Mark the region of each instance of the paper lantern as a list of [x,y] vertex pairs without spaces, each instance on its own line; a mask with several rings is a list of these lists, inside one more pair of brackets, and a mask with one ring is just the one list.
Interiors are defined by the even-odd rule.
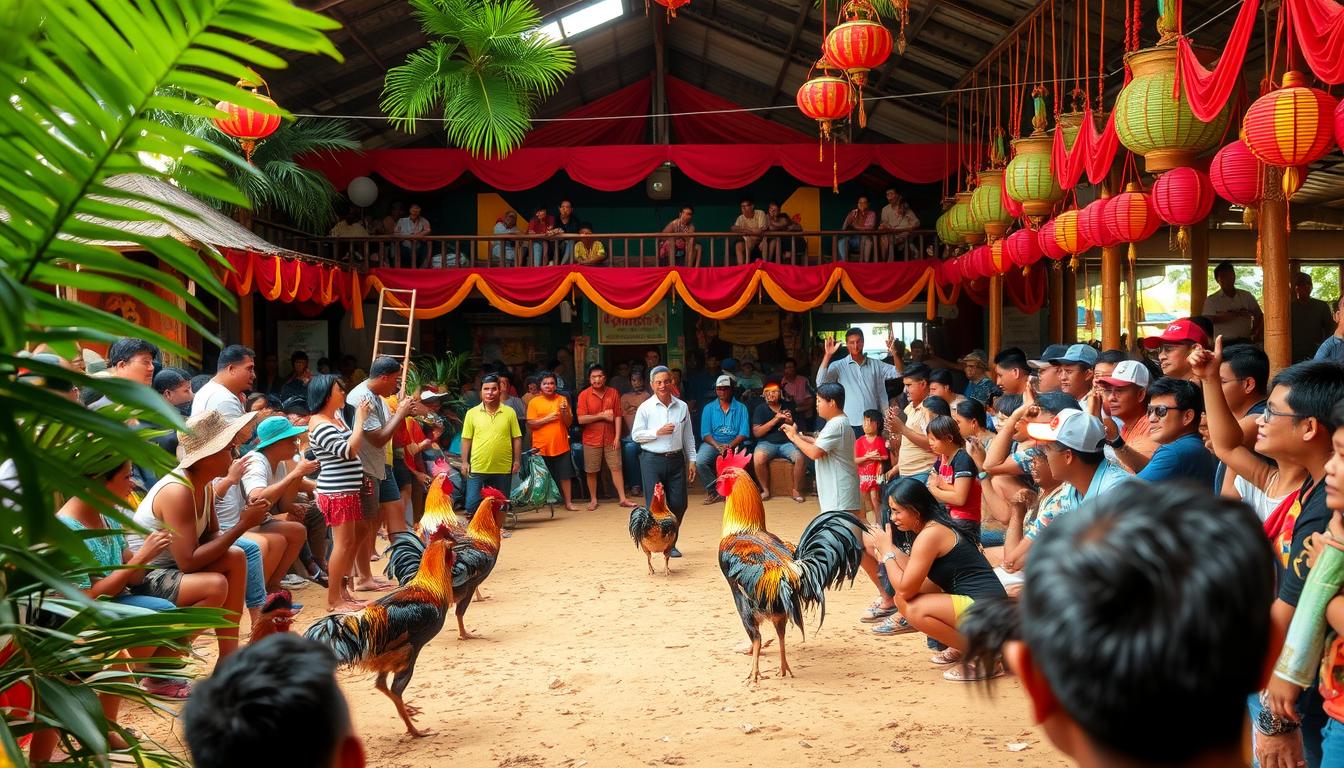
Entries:
[[[1225,105],[1212,122],[1204,123],[1193,115],[1183,90],[1175,87],[1177,46],[1162,46],[1136,51],[1125,56],[1134,77],[1118,94],[1115,106],[1115,129],[1121,144],[1144,157],[1147,172],[1158,173],[1175,167],[1191,165],[1198,156],[1215,147],[1225,133],[1230,118],[1231,104]],[[1196,56],[1206,65],[1217,52],[1195,48]]]
[[962,241],[959,235],[954,232],[951,227],[951,207],[949,206],[938,218],[935,223],[935,230],[940,242],[946,245],[959,245]]
[[996,276],[1001,275],[1008,271],[1013,265],[1009,257],[1004,248],[1005,242],[1003,238],[1000,238],[987,245],[990,255],[990,276]]
[[[669,20],[674,19],[679,8],[689,4],[691,0],[653,0],[658,4],[666,8],[666,14]],[[648,5],[646,0],[646,17],[648,12]]]
[[1053,260],[1058,261],[1068,258],[1071,254],[1063,247],[1058,238],[1057,231],[1057,222],[1054,218],[1043,224],[1036,234],[1038,245],[1043,255]]
[[1183,167],[1170,170],[1159,176],[1153,185],[1150,196],[1154,209],[1163,221],[1175,226],[1183,227],[1199,223],[1209,216],[1214,200],[1214,190],[1208,175],[1196,168]]
[[1248,108],[1243,122],[1244,142],[1252,154],[1266,164],[1284,169],[1283,188],[1288,197],[1300,186],[1300,167],[1322,158],[1333,144],[1333,114],[1337,105],[1337,100],[1323,91],[1308,87],[1302,72],[1290,71],[1284,75],[1281,88],[1261,96]]
[[854,92],[849,83],[842,78],[829,75],[823,75],[806,80],[797,93],[796,100],[797,105],[804,115],[819,122],[821,140],[831,140],[833,122],[843,119],[849,115],[854,105]]
[[1078,213],[1077,226],[1080,233],[1091,246],[1112,247],[1120,243],[1120,239],[1114,236],[1107,227],[1107,210],[1110,203],[1114,198],[1100,198],[1087,205]]
[[1014,265],[1022,268],[1026,274],[1032,266],[1044,256],[1038,240],[1037,233],[1029,229],[1024,228],[1016,231],[1003,240],[1003,249],[1009,261]]
[[1068,254],[1075,255],[1086,251],[1094,245],[1079,227],[1080,210],[1072,209],[1059,214],[1054,220],[1055,226],[1053,232],[1056,243]]
[[378,194],[378,188],[375,182],[367,176],[360,176],[351,180],[347,187],[347,195],[353,205],[361,208],[370,206],[376,201]]
[[1218,151],[1211,162],[1209,174],[1212,186],[1219,196],[1235,205],[1254,206],[1261,200],[1263,179],[1259,162],[1241,139],[1230,143]]
[[1137,184],[1130,183],[1124,192],[1110,199],[1105,209],[1104,219],[1106,228],[1116,241],[1122,243],[1135,243],[1146,239],[1154,234],[1161,223],[1160,219],[1149,195],[1143,192]]
[[935,268],[935,278],[939,284],[946,285],[954,285],[960,282],[962,277],[960,258],[953,258],[939,262]]
[[962,256],[961,266],[964,277],[969,281],[974,281],[989,275],[988,249],[982,245],[971,249]]
[[974,245],[983,241],[985,236],[983,228],[975,218],[972,208],[972,192],[959,192],[956,196],[956,201],[949,211],[949,226],[952,232],[957,235],[962,243]]
[[[279,128],[281,121],[279,114],[268,114],[221,100],[215,106],[217,110],[225,113],[225,117],[212,118],[214,125],[222,132],[238,140],[246,158],[249,163],[257,142],[266,139]],[[260,93],[260,88],[265,87],[265,83],[255,84],[245,80],[239,80],[236,86],[249,90],[255,98],[277,109],[275,101],[267,95]]]
[[1004,171],[1004,185],[1007,196],[1022,203],[1023,212],[1026,216],[1038,219],[1049,215],[1055,206],[1065,195],[1053,173],[1051,153],[1053,140],[1047,134],[1014,140],[1014,155]]
[[893,47],[892,33],[881,23],[879,15],[868,0],[850,0],[841,7],[841,16],[846,20],[830,30],[822,44],[823,55],[831,64],[843,70],[857,89],[859,94],[860,126],[866,126],[866,115],[862,103],[862,93],[869,71],[879,66],[887,60]]
[[985,169],[978,174],[976,188],[972,195],[971,206],[974,217],[991,241],[996,240],[1004,235],[1014,219],[1012,215],[1003,205],[1002,196],[1004,169]]

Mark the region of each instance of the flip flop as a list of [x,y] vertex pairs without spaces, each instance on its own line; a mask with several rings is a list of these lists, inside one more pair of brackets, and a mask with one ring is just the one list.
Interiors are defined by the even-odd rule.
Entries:
[[794,502],[799,503],[805,503],[805,498],[801,494],[797,494],[797,495],[790,496]]
[[1001,663],[996,662],[991,670],[985,671],[974,665],[957,665],[944,671],[943,676],[945,680],[956,682],[975,682],[1003,676],[1005,672]]
[[620,507],[633,509],[639,505],[635,502],[627,499],[620,502],[619,505]]
[[172,699],[183,700],[188,699],[191,691],[191,685],[189,681],[179,678],[172,678],[164,679],[154,678],[142,682],[141,687],[149,694]]

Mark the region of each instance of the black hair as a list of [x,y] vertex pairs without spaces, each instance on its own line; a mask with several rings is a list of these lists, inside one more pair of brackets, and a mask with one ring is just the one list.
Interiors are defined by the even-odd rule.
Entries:
[[1118,365],[1119,363],[1129,359],[1128,355],[1125,351],[1117,349],[1110,349],[1101,352],[1098,356],[1096,363],[1107,363],[1113,365]]
[[283,405],[279,398],[268,393],[262,392],[252,392],[246,397],[244,411],[251,411],[257,402],[265,402],[268,409],[275,410],[281,410]]
[[333,388],[341,383],[341,377],[335,374],[316,374],[311,377],[308,387],[307,396],[307,403],[311,413],[316,413],[322,410],[330,398]]
[[1027,355],[1020,347],[1008,347],[999,351],[992,360],[993,364],[1008,367],[1016,367],[1009,365],[1009,361],[1016,359],[1021,359],[1021,368],[1026,368]]
[[902,374],[902,379],[911,379],[926,382],[930,381],[931,369],[926,364],[920,363],[913,363],[906,367]]
[[179,387],[185,382],[190,380],[183,372],[175,368],[169,367],[161,370],[153,376],[152,386],[155,391],[161,394]]
[[928,378],[929,384],[937,383],[953,389],[955,380],[951,371],[944,369],[937,369],[930,372]]
[[754,206],[755,203],[753,198],[749,196],[745,196],[740,199],[740,204],[750,204]]
[[855,326],[850,328],[846,330],[844,339],[848,340],[852,336],[857,335],[862,338],[864,337],[864,332],[859,327]]
[[110,346],[106,358],[107,368],[114,368],[119,363],[128,362],[135,356],[148,353],[151,359],[158,357],[159,349],[154,344],[139,338],[126,337],[119,339]]
[[335,680],[336,659],[330,651],[312,640],[282,632],[248,645],[221,662],[212,676],[196,684],[184,710],[184,733],[196,768],[230,768],[256,762],[260,745],[265,745],[265,763],[305,768],[331,765],[339,745],[352,731],[348,705]]
[[[883,503],[889,505],[893,503],[913,511],[923,524],[936,522],[951,530],[960,538],[978,547],[978,542],[971,538],[967,531],[955,525],[946,507],[931,494],[926,484],[910,477],[895,477],[882,488]],[[893,524],[893,543],[907,551],[915,538],[915,533],[896,530]]]
[[190,379],[191,387],[193,394],[197,393],[203,386],[211,381],[212,377],[207,374],[198,374]]
[[591,223],[585,221],[580,223],[578,229],[581,230],[586,229],[592,232],[593,227]]
[[1227,364],[1238,379],[1252,379],[1255,386],[1255,392],[1262,395],[1266,392],[1269,379],[1270,363],[1267,355],[1261,348],[1248,344],[1236,344],[1222,348],[1222,361]]
[[1067,409],[1082,410],[1081,406],[1076,398],[1061,391],[1054,391],[1037,394],[1037,403],[1042,411],[1055,415]]
[[315,367],[319,369],[323,367],[331,368],[331,364],[330,359],[326,357],[318,358],[318,360]]
[[291,354],[291,364],[301,360],[307,362],[309,359],[307,353],[301,349],[296,351]]
[[558,376],[552,371],[543,371],[537,378],[539,385],[547,379],[555,380],[558,385]]
[[499,385],[499,374],[494,372],[490,372],[484,374],[481,378],[480,384],[483,385],[491,383]]
[[932,436],[945,441],[953,442],[959,447],[964,447],[965,439],[961,434],[957,423],[948,415],[939,415],[931,420],[926,427],[926,435]]
[[884,420],[882,412],[877,409],[866,409],[863,413],[863,417],[872,421],[878,425],[878,433],[881,434],[883,430]]
[[605,368],[599,363],[594,363],[589,365],[586,372],[590,375],[594,372],[602,372],[604,375],[606,372]]
[[400,373],[402,367],[401,362],[391,356],[383,355],[375,358],[372,363],[369,370],[369,377],[374,378],[391,375],[395,375]]
[[1216,265],[1213,273],[1215,276],[1225,271],[1231,270],[1235,273],[1235,268],[1231,261],[1225,260]]
[[[1192,382],[1186,380],[1169,377],[1161,377],[1151,384],[1148,389],[1149,401],[1159,396],[1173,396],[1176,408],[1183,411],[1189,410],[1194,412],[1194,426],[1197,426],[1204,409],[1204,403],[1202,391],[1199,386]],[[1344,371],[1342,371],[1335,376],[1344,376]],[[1340,389],[1344,393],[1344,386]]]
[[[1184,484],[1124,485],[1096,497],[1047,526],[1035,543],[1020,600],[978,599],[958,628],[968,639],[967,661],[990,669],[1007,641],[1022,640],[1058,704],[1097,746],[1140,764],[1182,764],[1208,752],[1241,744],[1247,695],[1257,691],[1270,645],[1270,606],[1274,599],[1274,566],[1260,522],[1245,504]],[[1189,557],[1190,542],[1198,542],[1218,557]]]
[[1084,464],[1093,467],[1098,466],[1105,458],[1104,450],[1101,450],[1093,452],[1081,451],[1055,441],[1042,443],[1050,450],[1068,450]]
[[283,401],[282,406],[283,412],[288,415],[306,416],[311,415],[311,411],[308,405],[306,397],[296,396],[292,396]]
[[987,412],[985,405],[976,399],[969,397],[964,397],[956,402],[953,408],[956,414],[962,417],[973,421],[983,427],[988,428]]
[[936,397],[926,397],[921,404],[925,410],[938,416],[945,416],[950,417],[951,413],[951,407],[946,400]]
[[783,364],[786,365],[791,363],[797,366],[797,362],[795,358],[790,356],[784,359]]
[[1344,399],[1336,404],[1329,417],[1327,424],[1332,430],[1336,430],[1344,426]]
[[816,396],[835,403],[840,410],[844,410],[845,398],[846,393],[843,386],[836,382],[826,382],[816,387]]
[[255,352],[251,348],[241,345],[235,344],[224,347],[220,352],[217,361],[216,371],[222,371],[232,365],[245,363],[247,359],[255,359]]
[[1012,393],[1006,393],[997,397],[994,405],[997,412],[1005,416],[1010,415],[1023,405],[1024,397],[1022,394]]
[[1336,403],[1344,399],[1344,367],[1337,363],[1325,361],[1309,361],[1296,364],[1278,372],[1270,382],[1270,389],[1280,386],[1288,387],[1287,403],[1291,411],[1301,418],[1311,417],[1326,424],[1331,423],[1331,415]]

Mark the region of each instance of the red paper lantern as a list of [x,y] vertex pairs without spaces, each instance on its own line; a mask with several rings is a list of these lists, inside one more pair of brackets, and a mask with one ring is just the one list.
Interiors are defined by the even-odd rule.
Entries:
[[1068,258],[1071,254],[1064,249],[1057,236],[1057,223],[1055,219],[1051,219],[1043,224],[1036,234],[1038,244],[1043,255],[1053,260],[1058,261]]
[[979,245],[966,252],[962,257],[962,269],[965,279],[972,282],[976,280],[991,275],[988,247],[984,245]]
[[1257,204],[1261,200],[1263,181],[1259,162],[1242,140],[1236,140],[1221,148],[1215,155],[1211,163],[1209,174],[1212,186],[1219,196],[1235,205],[1250,206]]
[[[691,0],[653,0],[658,4],[665,7],[668,19],[674,19],[679,8],[689,4]],[[648,4],[646,0],[646,16],[648,12]]]
[[990,260],[989,264],[991,276],[997,276],[1006,273],[1013,265],[1004,247],[1004,238],[999,238],[989,245]]
[[819,122],[822,140],[830,140],[833,122],[847,117],[854,107],[854,91],[850,84],[842,78],[829,75],[824,75],[808,79],[797,92],[796,101],[797,105],[804,115]]
[[1037,233],[1027,229],[1019,229],[1007,237],[1004,241],[1004,251],[1012,264],[1024,269],[1024,272],[1029,271],[1031,266],[1040,260],[1044,255],[1037,237]]
[[[245,107],[241,107],[226,101],[220,101],[215,105],[218,110],[225,113],[226,117],[214,118],[213,123],[220,131],[238,140],[249,163],[257,142],[268,137],[277,130],[281,122],[281,117],[277,114],[267,114]],[[259,87],[264,87],[264,82],[260,86],[241,79],[236,86],[248,89],[258,99],[275,107],[275,103],[269,96],[259,92]]]
[[1079,211],[1077,222],[1079,232],[1091,246],[1112,247],[1122,242],[1111,233],[1106,224],[1108,206],[1113,198],[1102,198],[1092,202]]
[[1150,194],[1154,209],[1163,221],[1174,226],[1183,227],[1199,223],[1209,216],[1214,200],[1214,190],[1208,175],[1198,169],[1186,167],[1178,167],[1160,175],[1155,182]]
[[1141,191],[1137,185],[1131,183],[1126,191],[1110,199],[1105,211],[1105,226],[1114,239],[1122,243],[1135,243],[1146,239],[1155,233],[1161,221],[1148,194]]
[[1300,168],[1323,157],[1332,146],[1334,135],[1334,114],[1337,104],[1336,99],[1323,91],[1309,87],[1302,73],[1291,70],[1284,75],[1281,88],[1258,98],[1248,109],[1243,122],[1244,142],[1251,153],[1266,164],[1284,169],[1283,190],[1289,195],[1299,187]]
[[939,262],[935,270],[935,278],[939,284],[948,285],[954,285],[960,282],[962,278],[962,272],[960,259],[956,257]]
[[862,103],[862,91],[867,82],[868,72],[884,63],[891,53],[893,42],[892,34],[882,23],[880,17],[868,0],[850,0],[841,7],[841,16],[846,20],[830,30],[822,44],[823,57],[833,65],[843,70],[859,92],[860,126],[866,126],[866,116]]

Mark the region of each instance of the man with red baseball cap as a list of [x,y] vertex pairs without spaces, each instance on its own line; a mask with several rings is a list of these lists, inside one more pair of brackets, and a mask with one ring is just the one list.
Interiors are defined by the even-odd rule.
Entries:
[[1164,376],[1194,381],[1196,378],[1188,362],[1188,357],[1195,344],[1206,348],[1210,345],[1208,337],[1203,329],[1190,318],[1182,318],[1170,323],[1161,335],[1143,338],[1144,349],[1159,351],[1158,361]]

